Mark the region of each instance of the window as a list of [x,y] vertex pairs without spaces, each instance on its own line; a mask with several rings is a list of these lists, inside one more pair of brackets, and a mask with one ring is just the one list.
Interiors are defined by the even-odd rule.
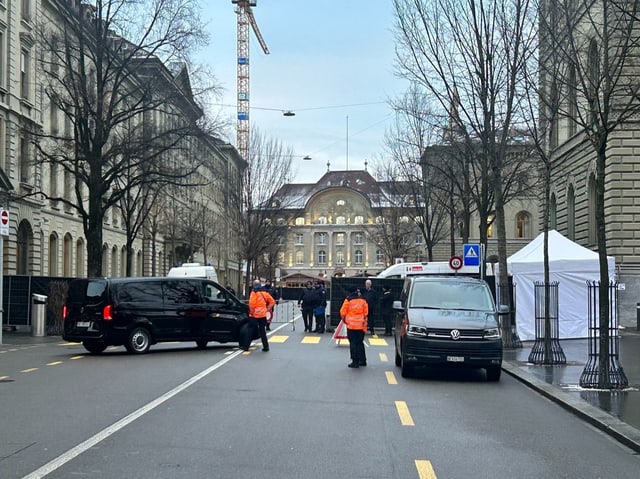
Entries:
[[52,233],[49,238],[49,253],[48,257],[49,269],[49,276],[58,276],[58,239],[56,234]]
[[317,238],[317,244],[321,245],[325,245],[327,236],[326,233],[318,233]]
[[557,205],[555,193],[551,195],[549,211],[549,227],[552,229],[557,229]]
[[68,233],[64,235],[63,250],[63,276],[68,277],[72,275],[71,271],[72,271],[72,236]]
[[381,249],[377,249],[379,250],[376,250],[376,264],[384,264],[384,254],[382,250]]
[[365,244],[364,243],[364,235],[362,232],[358,232],[354,234],[354,244],[359,245]]
[[409,223],[409,217],[407,216],[402,216],[399,218],[399,222],[402,223]]
[[591,174],[589,178],[588,187],[588,235],[589,243],[595,245],[597,241],[596,207],[597,191],[597,184],[596,179],[594,174]]
[[377,216],[375,219],[375,223],[378,224],[384,224],[385,222],[384,217],[380,216]]
[[27,48],[22,48],[20,55],[20,91],[22,99],[29,99],[30,85],[30,52]]
[[28,138],[22,136],[20,139],[20,158],[19,162],[20,176],[20,182],[24,183],[28,183],[32,182],[30,154],[29,142]]
[[575,240],[575,197],[573,185],[570,185],[567,194],[567,235],[570,240]]
[[340,216],[336,217],[336,224],[346,224],[346,218],[343,216]]
[[336,251],[336,264],[339,265],[344,265],[345,263],[344,251],[340,250]]
[[515,234],[516,238],[529,238],[531,234],[530,227],[530,216],[527,212],[519,212],[516,216],[516,229]]
[[172,304],[197,304],[201,302],[200,295],[200,287],[201,283],[197,283],[189,281],[181,280],[179,281],[170,281],[164,284],[164,297],[165,303]]
[[30,21],[31,17],[31,0],[21,0],[21,15],[22,19],[26,21]]
[[283,246],[285,244],[285,240],[283,236],[281,234],[279,237],[278,235],[277,242],[278,246]]
[[361,215],[356,215],[354,218],[354,224],[363,224],[364,222],[364,217]]
[[320,250],[318,253],[318,264],[321,265],[326,265],[327,263],[327,255],[325,250]]
[[345,201],[343,200],[337,200],[336,203],[337,206],[343,206],[345,205]]
[[345,243],[345,234],[343,233],[337,233],[335,236],[336,241],[336,245],[344,245]]
[[423,244],[423,235],[420,233],[416,233],[415,236],[415,243],[416,245],[420,245]]
[[75,272],[76,277],[84,277],[84,243],[82,239],[78,239],[76,245],[76,274]]
[[297,265],[302,265],[304,261],[304,256],[302,251],[297,251],[295,256]]
[[489,215],[487,219],[487,225],[488,223],[487,230],[487,238],[492,238],[493,236],[493,227],[495,220],[495,215]]
[[319,224],[327,224],[327,217],[325,216],[319,216],[317,222]]
[[304,217],[297,217],[295,220],[295,225],[300,226],[304,225],[305,223]]
[[58,107],[52,100],[50,103],[50,131],[53,136],[58,135],[59,131],[58,118]]
[[355,264],[358,265],[362,265],[363,263],[363,252],[360,250],[356,250],[354,255],[355,259]]
[[5,124],[4,119],[0,117],[0,167],[6,172],[10,171],[9,170],[7,162],[7,158],[5,146]]
[[595,124],[597,120],[597,109],[600,79],[600,63],[598,46],[596,40],[592,40],[589,47],[588,68],[589,103],[591,124]]
[[6,70],[5,59],[5,38],[6,38],[4,29],[0,29],[0,87],[4,86],[5,83],[4,79]]
[[304,243],[303,238],[304,240],[304,235],[301,233],[296,233],[295,244],[298,245],[303,245]]
[[577,86],[575,65],[570,65],[569,68],[567,89],[568,88],[568,133],[570,137],[575,134],[577,130]]

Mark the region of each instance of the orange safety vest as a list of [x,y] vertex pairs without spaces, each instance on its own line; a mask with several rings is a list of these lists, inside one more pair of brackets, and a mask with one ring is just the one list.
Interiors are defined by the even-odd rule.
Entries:
[[252,290],[250,294],[249,303],[249,316],[255,318],[264,318],[267,316],[267,312],[271,310],[275,305],[275,301],[271,295],[267,292],[263,291],[256,291]]
[[368,305],[365,299],[358,297],[350,300],[345,299],[340,309],[340,314],[346,325],[347,329],[367,331]]

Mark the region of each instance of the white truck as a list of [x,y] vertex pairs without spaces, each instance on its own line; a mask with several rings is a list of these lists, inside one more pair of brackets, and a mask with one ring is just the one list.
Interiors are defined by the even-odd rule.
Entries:
[[218,283],[218,278],[217,273],[214,267],[209,265],[202,265],[199,263],[184,263],[180,266],[172,267],[167,274],[168,277],[178,277],[183,278],[188,277],[209,279]]

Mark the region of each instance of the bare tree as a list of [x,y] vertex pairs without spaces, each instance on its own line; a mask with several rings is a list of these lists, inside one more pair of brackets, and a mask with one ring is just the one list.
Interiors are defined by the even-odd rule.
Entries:
[[250,282],[258,259],[266,252],[270,251],[281,239],[287,226],[274,221],[278,211],[286,206],[276,194],[285,184],[292,171],[293,151],[278,140],[264,136],[257,127],[251,130],[249,165],[245,171],[241,195],[231,191],[230,208],[239,219],[237,223],[231,225],[237,238],[241,238],[240,252],[246,263],[246,290],[250,290]]
[[[495,202],[495,220],[501,284],[507,285],[507,259],[506,230],[504,213],[505,201],[504,187],[508,180],[504,177],[508,146],[513,136],[513,129],[521,119],[519,113],[519,98],[524,95],[523,86],[524,63],[531,54],[530,48],[536,32],[535,14],[528,0],[521,0],[476,2],[472,0],[394,0],[396,17],[397,65],[399,75],[424,85],[445,112],[450,111],[451,105],[457,105],[460,121],[458,131],[464,133],[468,151],[475,151],[488,180]],[[503,304],[510,304],[509,295],[501,295],[500,299]],[[507,337],[506,346],[512,345]]]
[[[48,192],[40,192],[46,197],[58,200],[77,212],[82,220],[87,244],[88,275],[96,276],[102,273],[102,228],[105,214],[133,190],[144,189],[144,185],[162,178],[178,184],[197,169],[197,159],[189,154],[187,139],[198,133],[196,123],[203,113],[193,99],[193,92],[185,67],[174,69],[187,59],[190,49],[202,43],[205,39],[196,0],[96,0],[90,4],[79,2],[52,2],[49,13],[54,19],[41,25],[39,35],[43,53],[41,62],[45,80],[45,93],[50,105],[51,118],[64,117],[65,127],[38,134],[37,144],[42,162],[65,172],[72,186],[64,195],[52,195]],[[136,173],[126,185],[116,185],[117,179],[127,171]]]
[[[605,186],[608,182],[607,173],[611,162],[610,155],[612,140],[616,132],[632,124],[637,128],[637,116],[640,111],[640,91],[637,80],[637,56],[640,43],[638,17],[640,2],[634,0],[621,2],[598,0],[583,0],[576,2],[561,0],[548,0],[541,3],[547,26],[541,34],[542,44],[540,50],[542,70],[541,75],[548,80],[542,87],[545,103],[552,104],[558,91],[567,91],[565,101],[558,101],[558,118],[566,119],[570,129],[583,137],[585,145],[595,155],[595,232],[600,268],[598,297],[599,351],[597,378],[598,387],[606,388],[625,386],[613,383],[610,356],[610,291],[605,210]],[[551,156],[556,145],[554,133],[550,134]]]

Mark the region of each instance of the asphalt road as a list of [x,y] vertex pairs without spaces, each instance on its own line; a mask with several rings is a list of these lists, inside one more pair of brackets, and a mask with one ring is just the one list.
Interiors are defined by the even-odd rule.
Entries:
[[110,349],[99,357],[86,353],[82,346],[60,342],[15,347],[0,345],[0,478],[134,478],[138,479],[215,478],[427,478],[637,478],[640,462],[636,454],[505,374],[499,383],[486,383],[483,371],[420,370],[417,377],[403,380],[394,364],[393,345],[382,338],[367,347],[368,367],[354,370],[348,368],[348,345],[336,345],[329,334],[315,336],[283,324],[271,337],[271,352],[263,353],[259,345],[246,354],[231,346],[213,345],[203,352],[186,343],[155,345],[146,356],[130,356],[121,348]]

